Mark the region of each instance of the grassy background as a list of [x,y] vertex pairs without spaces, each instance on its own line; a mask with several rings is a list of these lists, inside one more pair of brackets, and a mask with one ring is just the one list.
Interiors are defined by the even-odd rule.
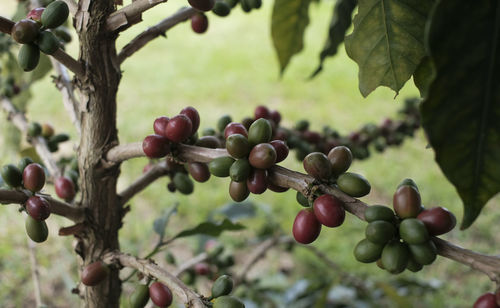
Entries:
[[[325,38],[333,1],[311,6],[311,25],[307,28],[305,50],[295,57],[282,78],[270,38],[271,3],[267,0],[263,8],[246,15],[236,8],[227,19],[210,15],[209,32],[203,35],[193,34],[188,23],[181,24],[167,33],[167,39],[158,38],[123,64],[123,77],[118,96],[118,126],[121,143],[139,141],[152,131],[152,121],[159,115],[174,115],[185,106],[194,106],[201,113],[201,128],[213,127],[220,115],[229,114],[237,121],[250,114],[257,105],[264,104],[281,112],[285,127],[300,119],[311,119],[313,129],[320,130],[323,125],[330,125],[344,134],[369,122],[378,123],[382,118],[395,115],[405,97],[418,95],[411,80],[396,98],[388,89],[379,88],[366,99],[362,98],[357,88],[357,65],[341,51],[337,57],[327,60],[322,74],[310,81],[306,79],[316,67],[318,56]],[[368,160],[354,163],[351,169],[365,175],[371,182],[374,191],[365,200],[370,203],[390,204],[393,192],[402,178],[411,177],[418,183],[426,206],[444,206],[453,211],[460,221],[462,214],[461,203],[454,189],[446,180],[433,160],[433,151],[428,148],[420,130],[415,139],[406,140],[402,147],[374,155]],[[182,205],[174,224],[193,225],[204,220],[208,212],[229,200],[226,190],[228,179],[212,179],[208,184],[196,184],[195,194],[186,197],[165,192],[165,180],[160,180],[131,201],[132,210],[126,217],[121,233],[121,242],[124,252],[139,253],[151,246],[155,239],[151,229],[152,221],[168,206],[177,201]],[[0,218],[0,301],[3,307],[20,307],[32,303],[30,270],[23,221],[13,206],[4,206]],[[55,236],[59,227],[68,225],[63,219],[53,217],[49,220],[50,236],[47,243],[37,246],[45,301],[56,307],[73,307],[78,300],[68,292],[75,286],[77,277],[70,239]],[[426,280],[437,279],[444,283],[437,294],[422,303],[450,307],[469,307],[478,296],[494,287],[486,277],[448,260],[439,257],[434,264],[416,275],[404,273],[403,277],[417,277]],[[352,248],[363,236],[365,224],[350,216],[341,229],[324,229],[316,245],[347,270],[360,275],[382,280],[392,277],[373,265],[359,264],[352,256]],[[475,224],[466,232],[455,230],[443,237],[470,249],[493,254],[500,235],[498,197],[489,203]],[[69,131],[75,143],[64,148],[61,152],[69,153],[76,144],[77,136],[62,108],[59,95],[49,76],[34,86],[35,97],[30,104],[28,116],[40,122],[52,122],[57,131]],[[274,216],[286,230],[290,230],[295,214],[300,208],[293,192],[277,195],[267,192],[260,196],[251,196],[252,200],[269,205]],[[143,15],[144,22],[124,32],[118,40],[118,50],[137,34],[179,8],[185,1],[172,0]],[[119,191],[131,183],[146,163],[146,159],[136,159],[122,164]],[[299,273],[305,271],[303,266],[316,262],[299,250],[294,261]],[[14,9],[12,3],[1,3],[0,15],[10,16]],[[293,169],[303,171],[302,166],[291,157],[282,164]],[[73,42],[68,51],[76,57],[78,50]],[[6,156],[0,158],[2,165],[17,158]],[[224,236],[230,241],[234,233]]]

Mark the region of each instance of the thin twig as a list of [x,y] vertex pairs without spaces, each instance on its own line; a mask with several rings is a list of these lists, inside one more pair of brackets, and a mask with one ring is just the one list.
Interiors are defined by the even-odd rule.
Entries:
[[[51,213],[67,218],[75,222],[83,221],[84,217],[84,211],[82,208],[78,208],[64,202],[57,200],[43,194],[43,198],[49,202],[50,206]],[[22,191],[14,190],[0,189],[0,203],[5,204],[24,204],[30,195]]]
[[138,35],[127,44],[123,48],[118,55],[118,59],[121,64],[124,60],[132,55],[143,47],[148,43],[154,39],[160,36],[165,36],[165,32],[176,25],[187,20],[197,12],[196,10],[190,7],[181,8],[181,9],[170,17],[164,19],[157,24],[149,28],[143,32]]
[[128,187],[123,191],[119,193],[120,204],[123,205],[128,202],[131,198],[140,192],[157,179],[167,174],[168,170],[167,165],[165,160],[164,160],[154,165],[150,170],[143,174],[137,179]]
[[[46,140],[42,137],[34,137],[29,140],[33,146],[52,176],[56,177],[60,175],[61,173],[60,169],[57,166],[56,162],[53,157],[47,146]],[[28,127],[28,122],[24,114],[24,113],[18,111],[15,107],[10,100],[5,97],[0,97],[0,106],[8,115],[9,120],[24,134],[26,134]]]
[[106,155],[106,159],[110,162],[114,163],[118,163],[132,158],[140,157],[144,157],[145,155],[143,151],[141,142],[137,142],[135,143],[127,144],[115,146],[108,151]]
[[159,266],[149,259],[142,259],[126,254],[119,252],[111,252],[104,256],[103,261],[107,263],[117,263],[122,266],[136,269],[145,275],[155,278],[169,287],[169,288],[175,296],[177,300],[185,304],[186,307],[200,308],[204,308],[206,307],[202,299],[202,296],[193,291],[174,275]]
[[37,263],[35,248],[36,250],[35,244],[29,239],[27,239],[28,243],[28,248],[31,267],[32,278],[34,287],[35,299],[37,307],[42,307],[43,305],[41,297],[40,283],[38,267],[38,261]]
[[111,14],[108,18],[106,22],[107,29],[110,31],[120,30],[121,31],[142,20],[142,13],[151,8],[159,4],[168,1],[166,0],[137,0]]
[[183,273],[197,264],[205,261],[209,259],[209,255],[205,252],[203,252],[186,261],[180,265],[178,267],[174,273],[172,274],[178,277]]

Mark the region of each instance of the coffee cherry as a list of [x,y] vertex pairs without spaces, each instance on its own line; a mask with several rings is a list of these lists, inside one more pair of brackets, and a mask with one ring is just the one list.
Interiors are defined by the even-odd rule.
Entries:
[[210,272],[210,268],[208,264],[203,262],[201,263],[199,263],[195,264],[194,269],[196,273],[197,274],[203,276],[208,275]]
[[160,158],[166,156],[170,151],[170,141],[166,138],[162,136],[158,135],[148,135],[143,141],[142,145],[143,151],[147,157],[152,158]]
[[226,2],[222,1],[217,1],[215,4],[213,10],[212,8],[213,13],[221,17],[224,17],[229,15],[230,14],[231,8]]
[[55,185],[55,191],[59,198],[69,201],[73,200],[76,194],[74,184],[72,180],[64,176],[57,178],[54,185]]
[[229,171],[230,175],[232,181],[239,182],[244,182],[248,178],[250,174],[252,169],[250,163],[245,159],[237,159],[231,166]]
[[417,272],[421,270],[423,267],[423,265],[419,263],[418,263],[411,255],[408,261],[407,268],[407,269],[413,272]]
[[321,223],[317,219],[312,209],[302,209],[297,215],[294,221],[292,231],[294,237],[296,241],[303,244],[307,244],[311,243],[316,240],[320,233],[321,229]]
[[276,110],[271,110],[269,114],[270,119],[277,125],[280,123],[281,119],[281,114]]
[[40,7],[38,8],[33,9],[27,14],[26,18],[29,19],[30,19],[38,23],[39,24],[41,24],[41,16],[43,12],[45,9],[44,7]]
[[309,121],[305,120],[298,120],[295,125],[295,129],[299,131],[306,131],[309,127]]
[[154,304],[160,307],[167,307],[171,305],[173,298],[172,294],[169,288],[160,282],[153,282],[149,288],[149,294],[151,299]]
[[422,244],[429,240],[429,235],[424,223],[418,219],[412,218],[407,218],[402,221],[399,227],[399,232],[400,236],[403,240],[409,244]]
[[265,192],[267,188],[267,170],[257,169],[253,169],[249,176],[247,180],[247,186],[249,191],[254,194],[261,194]]
[[357,261],[364,263],[369,263],[377,261],[380,258],[384,245],[374,243],[366,239],[362,239],[355,247],[354,250],[354,255]]
[[493,293],[489,292],[482,295],[477,299],[473,306],[473,308],[496,308],[500,307],[499,304],[498,306],[495,299],[495,295]]
[[228,152],[232,157],[237,158],[245,158],[248,154],[250,151],[250,146],[247,138],[244,136],[240,134],[233,134],[229,136],[228,137],[226,141],[226,148]]
[[39,62],[40,56],[40,52],[39,47],[32,43],[27,43],[29,44],[23,44],[19,50],[18,55],[18,62],[20,67],[26,72],[34,70],[37,66]]
[[207,31],[208,27],[208,19],[206,15],[201,13],[197,13],[191,17],[191,24],[192,30],[196,33],[202,34],[203,33]]
[[422,244],[415,244],[409,245],[409,248],[411,252],[411,254],[414,260],[420,264],[425,265],[427,265],[432,264],[437,257],[437,249],[434,243],[430,240]]
[[39,33],[40,25],[33,20],[29,19],[22,19],[14,24],[12,28],[11,35],[13,39],[17,42],[21,44],[25,44],[33,42],[37,37]]
[[253,122],[249,129],[248,134],[248,140],[251,146],[256,145],[262,143],[266,143],[271,141],[272,133],[272,128],[270,123],[267,119],[260,118]]
[[187,116],[191,121],[192,125],[192,134],[196,133],[197,129],[198,130],[200,123],[200,117],[198,111],[193,107],[189,106],[181,110],[180,114],[183,114]]
[[268,182],[268,189],[274,192],[280,193],[288,191],[289,189],[288,187],[284,187],[278,186],[270,182]]
[[40,191],[43,187],[45,183],[45,173],[42,167],[39,164],[33,163],[25,167],[23,174],[23,186],[27,189],[33,192]]
[[231,122],[225,127],[224,132],[225,139],[226,139],[231,135],[236,134],[240,134],[246,137],[247,139],[248,135],[247,129],[243,125],[243,124],[235,122]]
[[248,132],[248,130],[254,121],[254,119],[249,117],[244,117],[246,118],[243,118],[241,122],[242,124],[246,129]]
[[404,271],[406,268],[410,254],[409,250],[406,244],[398,241],[394,241],[385,245],[382,251],[381,259],[382,264],[387,271],[393,274],[398,274]]
[[230,169],[231,165],[235,162],[234,158],[227,156],[223,157],[220,157],[213,160],[208,164],[208,167],[211,174],[217,177],[228,177],[230,174]]
[[421,203],[420,193],[411,186],[402,186],[398,188],[393,197],[393,206],[396,213],[400,218],[413,218],[417,217],[420,212],[422,208]]
[[19,169],[21,173],[23,173],[25,168],[30,164],[34,163],[34,161],[29,157],[24,157],[19,161],[18,165],[18,169]]
[[409,178],[405,178],[405,179],[401,181],[397,188],[398,189],[403,186],[410,186],[414,188],[418,193],[419,191],[417,184],[413,181],[413,180]]
[[28,215],[25,222],[25,226],[26,232],[30,239],[35,242],[40,243],[45,241],[48,237],[48,229],[46,224],[45,221],[41,220],[37,220]]
[[236,202],[241,202],[243,201],[249,196],[250,192],[248,189],[247,184],[246,182],[239,182],[231,181],[229,187],[229,194],[232,199]]
[[179,143],[186,140],[192,135],[192,131],[193,125],[191,121],[185,114],[180,114],[175,116],[170,119],[165,130],[165,136],[170,140],[175,143]]
[[238,299],[234,297],[226,295],[222,296],[221,296],[216,299],[215,300],[213,304],[213,308],[245,308],[245,305]]
[[359,174],[347,172],[340,175],[337,180],[337,184],[340,189],[347,194],[353,197],[362,197],[368,194],[371,190],[371,186],[367,179],[363,176]]
[[41,125],[37,122],[30,122],[28,126],[27,135],[30,137],[36,137],[40,135],[42,131],[42,129]]
[[374,205],[367,207],[364,213],[365,218],[367,222],[372,222],[382,220],[382,221],[393,222],[395,218],[395,215],[393,211],[388,207],[380,205]]
[[381,245],[385,244],[393,239],[396,233],[396,229],[393,224],[383,220],[374,221],[369,223],[365,231],[365,235],[368,240],[376,244],[380,244]]
[[41,21],[44,27],[49,28],[56,28],[64,23],[67,19],[69,15],[69,7],[64,1],[60,0],[56,0],[49,4],[44,11],[41,16]]
[[233,288],[233,281],[231,277],[227,275],[223,275],[219,277],[218,277],[212,286],[211,290],[212,292],[212,297],[214,298],[218,298],[218,297],[230,294]]
[[109,268],[104,262],[100,261],[96,261],[85,266],[82,272],[81,277],[81,281],[84,285],[89,286],[95,286],[97,285],[106,279],[109,273]]
[[337,176],[347,171],[351,164],[353,159],[353,156],[349,148],[342,146],[337,146],[330,150],[328,154],[328,158],[332,166],[332,171],[335,176]]
[[183,194],[188,195],[192,193],[194,189],[194,184],[187,174],[179,172],[174,175],[172,181],[179,192]]
[[276,163],[278,163],[282,161],[287,157],[289,153],[289,149],[285,142],[281,140],[274,140],[269,143],[274,147],[274,148],[276,152]]
[[31,196],[26,202],[25,207],[28,214],[33,218],[37,220],[46,220],[50,215],[50,206],[48,202],[43,198],[38,196]]
[[328,180],[331,176],[332,173],[330,161],[328,159],[326,155],[320,152],[314,152],[309,154],[304,158],[303,162],[303,166],[306,172],[313,177],[317,179],[324,180]]
[[55,53],[60,47],[60,45],[59,41],[52,32],[46,31],[41,31],[36,41],[36,43],[40,50],[41,51],[46,54],[51,55]]
[[210,177],[210,172],[207,165],[203,163],[198,163],[194,162],[192,163],[188,163],[187,166],[189,174],[198,182],[207,182]]
[[271,144],[267,143],[261,143],[254,146],[250,152],[249,157],[249,161],[252,166],[259,169],[267,169],[271,167],[275,164],[277,156],[275,149]]
[[139,284],[136,288],[135,290],[130,297],[130,306],[133,308],[144,308],[149,300],[149,287],[145,284]]
[[23,177],[21,172],[16,166],[12,164],[8,164],[8,165],[3,166],[0,172],[1,175],[5,183],[9,185],[11,187],[17,187],[21,186]]
[[42,123],[42,128],[41,135],[46,138],[49,138],[53,136],[54,134],[54,129],[51,124],[45,123],[43,125]]
[[299,204],[304,207],[309,207],[310,205],[308,200],[303,194],[298,191],[297,191],[296,195],[296,199]]
[[452,213],[443,207],[437,207],[424,210],[416,217],[424,223],[430,235],[439,235],[444,234],[450,231],[455,227],[456,223],[456,219],[453,213]]
[[302,133],[302,138],[308,142],[312,144],[316,144],[320,142],[321,140],[321,136],[319,133],[311,131],[306,131]]
[[254,113],[254,117],[256,120],[260,118],[269,119],[270,117],[270,110],[265,106],[264,106],[261,105],[256,107]]
[[156,118],[153,125],[154,133],[161,136],[166,137],[165,134],[166,128],[168,123],[170,119],[169,118],[165,116],[161,116],[161,117]]
[[215,0],[188,0],[189,4],[194,8],[200,11],[209,11],[213,9],[215,4]]
[[331,195],[326,194],[319,197],[314,201],[313,206],[314,213],[318,221],[322,224],[328,227],[337,227],[341,225],[344,221],[345,217],[345,211],[343,202]]
[[222,146],[218,138],[214,136],[203,136],[197,140],[196,145],[202,147],[211,148],[215,149],[216,148],[221,148]]

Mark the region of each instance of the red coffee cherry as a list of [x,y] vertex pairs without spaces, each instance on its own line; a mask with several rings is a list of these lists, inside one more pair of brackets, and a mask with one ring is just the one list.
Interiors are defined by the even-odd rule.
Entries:
[[168,123],[169,122],[169,118],[165,116],[162,116],[155,119],[153,126],[155,134],[166,137],[165,135],[165,131]]
[[421,198],[419,193],[414,187],[407,185],[403,185],[398,188],[393,197],[393,206],[396,213],[400,218],[415,218],[420,213],[422,208],[421,203]]
[[311,208],[306,209],[302,209],[297,215],[294,221],[292,231],[294,237],[296,241],[303,244],[307,244],[311,243],[316,240],[320,233],[321,229],[321,223],[317,219]]
[[236,202],[241,202],[243,201],[249,196],[250,192],[248,189],[247,184],[246,182],[239,182],[231,181],[229,187],[229,193],[231,198]]
[[247,130],[243,124],[235,122],[231,122],[225,127],[224,134],[226,140],[230,135],[235,134],[240,134],[246,137],[248,137],[248,133]]
[[43,169],[38,163],[32,163],[25,167],[23,174],[23,186],[27,189],[33,192],[40,191],[43,187],[45,183],[45,173]]
[[280,123],[281,119],[281,114],[276,110],[272,110],[269,115],[271,120],[277,125]]
[[27,212],[33,219],[40,220],[46,220],[50,215],[50,206],[48,202],[43,198],[38,196],[31,196],[26,202],[25,207]]
[[211,174],[210,173],[208,167],[205,163],[199,163],[193,162],[195,163],[189,163],[187,164],[187,168],[189,173],[193,178],[195,180],[198,182],[205,182],[209,179]]
[[274,147],[277,155],[276,158],[276,163],[278,163],[284,160],[285,160],[289,153],[289,149],[285,142],[281,140],[274,140],[269,143]]
[[208,275],[210,272],[210,268],[208,264],[203,262],[201,263],[199,263],[195,264],[194,269],[197,274],[203,276]]
[[11,35],[13,39],[17,42],[21,44],[25,44],[33,42],[37,37],[39,33],[40,25],[33,20],[29,19],[22,19],[14,24],[12,28]]
[[197,146],[209,148],[221,148],[222,146],[218,138],[214,136],[202,136],[204,137],[200,137],[196,143]]
[[33,9],[27,14],[26,18],[29,19],[33,20],[40,24],[41,24],[41,16],[45,8],[41,7]]
[[343,223],[345,218],[345,214],[344,203],[340,200],[330,195],[326,194],[319,197],[314,201],[313,206],[314,213],[318,221],[322,224],[328,227],[338,227]]
[[247,178],[247,182],[246,182],[248,190],[252,193],[257,194],[261,194],[265,192],[267,188],[267,170],[257,169],[253,169],[249,177]]
[[96,261],[85,266],[82,272],[81,277],[81,282],[85,285],[90,286],[94,286],[105,280],[109,272],[109,268],[104,262],[100,261]]
[[143,151],[147,157],[152,158],[160,158],[166,156],[170,151],[170,143],[168,139],[162,136],[158,135],[148,135],[143,141],[142,145]]
[[197,129],[198,130],[200,123],[200,117],[198,111],[193,107],[189,106],[181,110],[180,114],[184,114],[185,115],[191,120],[192,126],[192,134],[196,133]]
[[183,114],[179,114],[171,118],[168,123],[165,132],[165,136],[170,140],[175,143],[179,143],[186,140],[192,135],[192,129],[193,125],[191,121],[187,116]]
[[215,0],[188,0],[189,4],[194,8],[200,11],[208,11],[212,10],[215,4]]
[[327,180],[331,177],[332,173],[332,169],[331,164],[326,155],[320,152],[315,152],[307,154],[303,161],[303,166],[306,172],[313,177],[319,179],[323,180]]
[[55,191],[58,197],[67,201],[72,201],[75,196],[76,193],[73,181],[67,177],[64,176],[58,177],[55,182]]
[[421,220],[425,225],[430,235],[439,235],[444,234],[450,231],[455,227],[456,223],[456,219],[453,213],[443,207],[437,207],[424,210],[417,216],[417,219]]
[[310,131],[306,131],[302,133],[302,137],[308,142],[314,144],[316,144],[320,142],[321,140],[321,136],[318,132]]
[[473,306],[473,308],[497,308],[499,307],[496,303],[495,295],[494,294],[489,292],[482,295],[477,299]]
[[266,106],[260,105],[255,108],[254,114],[254,118],[257,119],[261,118],[270,119],[270,111]]
[[272,183],[268,183],[268,189],[274,192],[280,193],[285,192],[289,190],[289,188],[287,188],[275,185]]
[[200,34],[206,32],[208,28],[208,19],[205,14],[199,13],[194,15],[191,18],[191,26],[193,31]]
[[171,305],[173,298],[172,294],[169,288],[160,282],[153,282],[149,288],[149,294],[151,299],[154,304],[160,307],[167,307]]
[[267,169],[271,167],[276,163],[277,155],[275,148],[271,144],[267,143],[260,143],[252,148],[249,155],[249,161],[252,166],[259,169]]

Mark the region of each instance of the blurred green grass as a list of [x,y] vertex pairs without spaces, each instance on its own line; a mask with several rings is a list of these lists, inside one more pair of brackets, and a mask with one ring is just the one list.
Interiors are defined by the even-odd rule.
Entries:
[[[418,92],[410,80],[397,97],[389,89],[379,88],[366,99],[362,98],[357,87],[357,65],[346,56],[343,48],[338,56],[326,61],[323,73],[313,80],[306,79],[316,67],[319,52],[325,39],[333,1],[311,6],[311,23],[306,34],[306,48],[294,58],[281,79],[270,36],[271,5],[267,1],[262,9],[246,15],[236,8],[227,19],[211,15],[209,30],[205,35],[193,34],[187,21],[169,31],[166,39],[158,38],[124,62],[122,80],[118,96],[118,126],[121,143],[139,141],[152,132],[152,122],[159,115],[174,115],[187,105],[196,107],[201,115],[201,128],[212,127],[221,115],[230,113],[235,121],[252,114],[257,105],[264,104],[281,112],[285,127],[300,119],[310,119],[314,130],[320,130],[323,125],[329,125],[344,133],[358,128],[367,122],[377,123],[385,117],[395,115],[405,97],[416,96]],[[446,180],[433,160],[433,150],[427,149],[424,135],[420,130],[415,139],[408,140],[399,148],[392,148],[382,154],[375,154],[368,160],[354,163],[352,170],[363,174],[370,180],[374,192],[366,199],[369,203],[390,204],[393,192],[402,178],[411,177],[418,183],[426,206],[446,206],[461,219],[462,213],[461,203],[453,187]],[[203,221],[209,211],[227,202],[227,179],[212,179],[208,184],[196,184],[195,194],[188,196],[167,194],[163,178],[131,201],[132,210],[127,216],[120,232],[123,251],[136,253],[152,244],[151,223],[163,209],[177,201],[181,204],[177,220],[193,225]],[[14,287],[22,281],[30,280],[28,264],[13,254],[26,255],[23,219],[13,219],[16,214],[13,206],[7,206],[0,217],[0,282],[0,302],[16,308],[31,294],[31,286],[19,291]],[[440,257],[435,264],[423,270],[417,277],[428,279],[437,278],[445,283],[436,296],[448,307],[469,307],[479,295],[493,288],[486,277]],[[363,236],[365,224],[350,216],[340,229],[324,229],[316,245],[346,270],[383,280],[391,277],[374,266],[357,263],[352,256],[352,248]],[[77,279],[75,262],[71,254],[71,239],[56,237],[58,227],[67,225],[66,221],[52,217],[49,221],[51,236],[48,244],[39,245],[39,256],[44,267],[42,280],[58,275],[65,284],[57,294],[62,298],[53,302],[63,307],[67,301],[76,302],[76,298],[68,294]],[[443,237],[471,249],[493,254],[500,235],[498,197],[489,203],[475,224],[465,232],[455,230]],[[27,116],[41,122],[52,122],[57,131],[69,131],[75,146],[77,136],[62,107],[59,94],[51,82],[50,76],[33,86],[34,96]],[[271,205],[273,214],[286,230],[290,230],[293,219],[300,208],[293,193],[273,194],[267,192],[260,196],[251,196],[252,200]],[[118,50],[137,34],[184,5],[184,1],[172,0],[161,5],[143,15],[144,22],[124,32],[118,40]],[[119,191],[136,179],[147,159],[135,159],[122,164]],[[314,261],[309,254],[298,251],[297,263],[306,265]],[[301,164],[294,161],[293,154],[283,165],[303,172]],[[2,15],[13,11],[12,4],[0,4]],[[76,44],[72,43],[68,51],[75,56],[79,53]],[[3,157],[0,163],[6,163],[11,157]],[[46,286],[47,293],[55,286]]]

